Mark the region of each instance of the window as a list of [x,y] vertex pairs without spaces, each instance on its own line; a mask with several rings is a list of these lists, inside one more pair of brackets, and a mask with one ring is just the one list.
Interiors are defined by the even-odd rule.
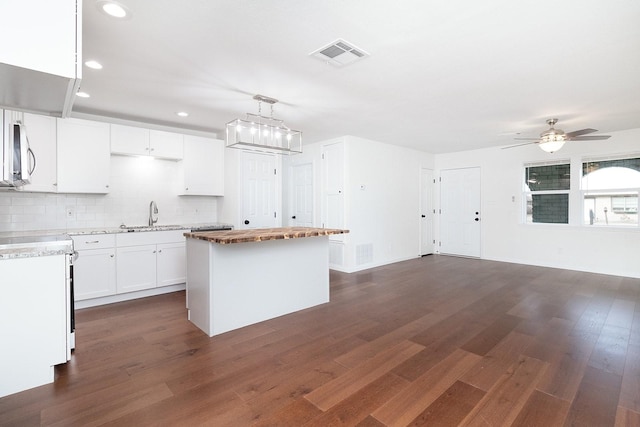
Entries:
[[632,157],[630,158],[621,158],[583,161],[582,166],[582,177],[581,186],[583,202],[583,213],[584,223],[588,225],[607,226],[638,226],[638,203],[640,191],[640,157]]
[[526,223],[553,223],[568,224],[569,218],[570,163],[559,163],[557,164],[533,164],[525,165],[524,190],[524,200],[526,200]]

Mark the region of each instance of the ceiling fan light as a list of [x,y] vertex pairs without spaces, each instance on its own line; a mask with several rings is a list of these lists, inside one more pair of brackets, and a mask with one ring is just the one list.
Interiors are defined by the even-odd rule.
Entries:
[[548,153],[553,153],[561,149],[565,142],[564,138],[559,140],[553,140],[544,142],[544,141],[539,143],[538,146],[544,151]]

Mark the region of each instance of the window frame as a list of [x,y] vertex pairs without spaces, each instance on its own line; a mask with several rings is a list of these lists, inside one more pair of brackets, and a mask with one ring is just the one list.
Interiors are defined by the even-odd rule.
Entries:
[[[564,226],[571,225],[572,209],[571,196],[573,187],[572,172],[573,169],[571,159],[564,158],[551,161],[527,162],[522,165],[522,179],[523,193],[522,201],[523,205],[521,211],[522,216],[521,220],[523,224],[537,226]],[[529,219],[528,206],[530,196],[533,200],[533,195],[549,195],[552,194],[567,194],[567,222],[533,222],[533,218]],[[569,188],[561,190],[531,190],[527,182],[527,168],[549,166],[566,165],[569,167]]]
[[[586,205],[585,200],[599,194],[614,197],[637,197],[636,213],[632,213],[638,215],[640,212],[640,187],[614,187],[603,189],[594,189],[590,190],[583,187],[583,178],[587,175],[583,175],[584,165],[587,163],[611,161],[631,159],[640,159],[640,153],[632,153],[591,157],[584,157],[580,159],[579,184],[579,189],[581,208],[581,225],[590,228],[631,230],[640,230],[640,215],[636,224],[629,225],[617,224],[592,224],[587,220]],[[614,214],[613,203],[610,211]]]

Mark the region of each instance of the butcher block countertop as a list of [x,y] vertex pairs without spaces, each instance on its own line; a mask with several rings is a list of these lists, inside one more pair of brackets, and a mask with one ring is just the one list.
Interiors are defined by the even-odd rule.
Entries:
[[184,233],[184,237],[208,241],[212,243],[225,244],[255,242],[271,240],[290,239],[319,236],[323,236],[348,233],[350,230],[320,228],[304,227],[284,227],[280,228],[270,228],[222,231],[192,232]]

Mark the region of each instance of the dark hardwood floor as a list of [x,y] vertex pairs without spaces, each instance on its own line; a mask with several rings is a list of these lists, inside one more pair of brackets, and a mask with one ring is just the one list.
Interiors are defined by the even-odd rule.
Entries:
[[[77,349],[68,364],[57,367],[55,383],[0,399],[0,425],[121,426],[328,426],[333,425],[386,426],[510,426],[640,426],[640,280],[571,271],[442,256],[430,256],[353,274],[331,273],[331,303],[210,338],[187,321],[183,292],[82,310],[77,313]],[[21,351],[3,342],[3,351]]]

